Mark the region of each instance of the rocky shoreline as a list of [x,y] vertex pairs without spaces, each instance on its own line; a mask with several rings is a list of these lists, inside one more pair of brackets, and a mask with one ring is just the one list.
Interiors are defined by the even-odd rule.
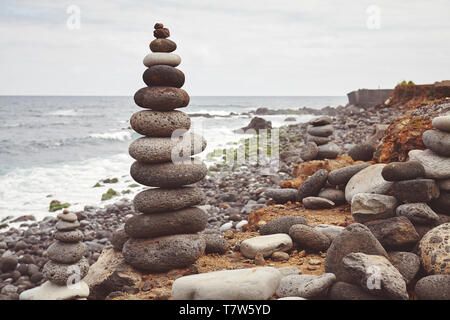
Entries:
[[[247,165],[233,170],[224,165],[218,164],[209,170],[205,179],[196,185],[205,192],[206,200],[201,207],[208,213],[208,222],[203,234],[225,234],[230,248],[230,241],[234,243],[239,237],[237,231],[247,230],[245,234],[249,237],[248,225],[255,225],[251,215],[255,212],[263,212],[274,203],[266,193],[269,188],[278,188],[283,181],[297,178],[292,171],[293,166],[303,162],[300,152],[304,145],[308,123],[283,126],[280,133],[280,169],[278,175],[261,175],[258,166]],[[44,282],[42,269],[48,258],[46,250],[53,241],[52,232],[57,222],[56,216],[50,216],[41,221],[33,221],[33,217],[25,216],[19,218],[22,223],[20,228],[12,228],[0,234],[0,299],[17,299],[19,294],[25,290],[38,286]],[[341,148],[343,153],[347,153],[355,146],[364,141],[376,144],[382,137],[389,124],[402,114],[402,109],[383,108],[363,109],[350,106],[334,108],[327,107],[315,113],[333,117],[334,135],[334,142]],[[85,207],[83,211],[76,213],[87,249],[85,255],[91,266],[95,263],[103,252],[111,252],[113,246],[120,246],[124,241],[114,232],[118,229],[122,228],[126,220],[136,215],[132,203],[125,198],[103,208]],[[338,218],[336,223],[345,226],[351,219],[348,208],[343,211],[348,213]],[[126,296],[130,294],[138,294],[144,290],[134,288],[125,290],[118,296]],[[230,256],[240,266],[256,262]],[[172,273],[168,279],[177,277],[177,273]],[[311,268],[314,274],[314,264],[308,264]],[[312,255],[318,260],[324,257]],[[283,205],[279,210],[285,210]],[[360,259],[365,257],[354,257]]]

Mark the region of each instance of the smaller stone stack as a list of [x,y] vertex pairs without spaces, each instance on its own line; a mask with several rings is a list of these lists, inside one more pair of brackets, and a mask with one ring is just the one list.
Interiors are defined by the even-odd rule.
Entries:
[[332,142],[332,136],[334,132],[334,129],[332,125],[332,118],[326,116],[323,116],[313,119],[309,122],[310,126],[308,126],[307,131],[306,146],[301,150],[300,157],[305,161],[309,161],[317,159],[334,159],[341,153],[341,148]]
[[50,260],[43,266],[43,275],[47,281],[40,286],[23,292],[20,296],[20,300],[60,300],[83,299],[89,297],[89,287],[82,279],[86,276],[89,270],[89,262],[84,256],[87,247],[82,242],[84,236],[82,232],[78,229],[80,225],[76,214],[65,211],[57,215],[58,219],[54,235],[55,241],[47,250],[47,254]]
[[142,191],[134,197],[134,208],[139,214],[126,221],[124,229],[126,234],[130,239],[124,243],[122,252],[127,263],[140,270],[148,272],[164,272],[173,269],[186,267],[195,262],[205,251],[205,240],[195,233],[202,231],[206,227],[207,217],[206,213],[196,206],[205,199],[203,191],[195,186],[187,186],[202,180],[207,172],[206,165],[200,161],[194,161],[191,156],[203,151],[207,145],[204,138],[189,132],[191,122],[188,114],[174,109],[186,107],[189,102],[189,95],[182,89],[185,79],[183,72],[176,68],[181,63],[181,58],[172,52],[178,47],[173,41],[167,39],[170,35],[169,30],[159,23],[155,25],[154,36],[157,38],[150,43],[151,53],[144,58],[144,65],[148,68],[143,75],[144,82],[148,86],[137,91],[134,98],[137,105],[148,110],[139,111],[132,116],[130,122],[133,130],[145,136],[136,140],[130,145],[129,153],[135,160],[130,171],[132,177],[136,182],[152,188]]

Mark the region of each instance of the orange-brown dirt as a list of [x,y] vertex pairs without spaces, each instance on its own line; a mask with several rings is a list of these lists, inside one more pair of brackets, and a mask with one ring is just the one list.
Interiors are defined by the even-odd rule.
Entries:
[[377,106],[380,108],[394,108],[404,110],[404,114],[390,124],[378,146],[374,158],[377,162],[386,163],[397,161],[406,161],[409,151],[416,149],[422,150],[425,149],[422,139],[423,132],[432,128],[430,116],[413,115],[415,110],[425,109],[429,106],[442,101],[446,101],[450,96],[450,86],[443,84],[437,83],[433,85],[400,85],[395,88],[388,100],[389,104]]
[[[239,248],[240,242],[246,239],[259,236],[257,229],[259,224],[284,216],[303,216],[307,221],[309,225],[314,226],[320,224],[330,224],[340,226],[346,226],[354,222],[350,213],[349,205],[343,205],[332,209],[322,210],[310,210],[306,209],[299,203],[289,203],[285,205],[272,205],[252,212],[249,217],[249,223],[243,232],[229,230],[225,235],[229,250],[224,255],[213,254],[203,255],[195,264],[188,268],[173,270],[167,273],[151,274],[143,274],[138,294],[128,294],[113,299],[170,299],[171,286],[176,278],[183,276],[198,273],[205,273],[214,271],[256,267],[254,260],[248,259],[241,255]],[[300,248],[295,248],[289,252],[290,256],[288,261],[274,261],[269,258],[265,259],[265,266],[281,267],[294,266],[298,267],[303,274],[319,275],[324,273],[324,261],[327,253],[318,253],[305,251]],[[151,288],[146,291],[142,290],[146,282]]]
[[350,165],[362,163],[362,161],[354,161],[351,157],[344,155],[345,156],[340,156],[335,159],[323,160],[315,160],[297,164],[294,166],[293,173],[296,178],[289,180],[285,181],[280,184],[281,188],[293,188],[298,189],[305,180],[314,173],[319,170],[324,169],[330,172],[331,171],[345,167]]

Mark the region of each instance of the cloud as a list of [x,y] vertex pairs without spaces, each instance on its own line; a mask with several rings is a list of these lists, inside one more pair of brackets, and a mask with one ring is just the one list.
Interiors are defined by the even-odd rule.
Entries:
[[[192,95],[343,95],[347,92],[360,87],[391,87],[403,79],[424,83],[448,78],[450,45],[446,39],[450,39],[449,2],[444,0],[435,0],[432,4],[416,0],[389,1],[385,0],[359,1],[238,0],[218,1],[188,0],[131,1],[108,0],[61,2],[46,0],[35,1],[31,0],[21,1],[3,0],[0,5],[0,65],[3,71],[0,80],[0,94],[79,95],[131,95],[144,85],[141,79],[144,68],[141,60],[149,52],[148,45],[152,38],[153,24],[159,20],[170,28],[173,40],[178,44],[177,52],[183,59],[179,68],[186,73],[186,90]],[[68,16],[66,10],[69,5],[77,5],[81,10],[81,29],[70,31],[65,24]],[[381,28],[376,30],[369,30],[366,25],[368,14],[365,10],[371,5],[379,6],[381,14]]]

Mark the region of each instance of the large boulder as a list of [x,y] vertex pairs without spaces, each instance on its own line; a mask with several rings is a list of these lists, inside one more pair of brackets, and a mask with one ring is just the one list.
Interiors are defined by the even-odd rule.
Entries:
[[266,300],[273,296],[280,283],[282,275],[277,269],[270,267],[259,267],[255,268],[219,271],[213,272],[186,276],[176,279],[172,286],[172,297],[176,300]]
[[325,272],[334,273],[339,281],[351,282],[352,277],[342,265],[342,259],[348,254],[354,252],[360,252],[372,255],[380,255],[388,258],[388,255],[384,248],[367,227],[358,223],[350,225],[335,238],[327,252],[327,255],[325,261]]
[[386,164],[375,164],[360,171],[353,176],[348,182],[345,189],[345,194],[347,202],[351,203],[353,196],[360,193],[386,194],[390,189],[393,183],[387,181],[382,177],[381,173]]
[[450,275],[450,266],[449,259],[450,255],[449,251],[450,245],[450,223],[446,223],[434,228],[424,235],[419,244],[419,254],[421,261],[423,267],[428,274],[445,274]]
[[386,257],[374,255],[369,255],[362,253],[350,253],[343,258],[342,262],[344,267],[352,277],[352,282],[358,284],[364,289],[372,294],[384,296],[397,300],[408,300],[409,296],[406,288],[406,284],[401,274],[389,261]]

